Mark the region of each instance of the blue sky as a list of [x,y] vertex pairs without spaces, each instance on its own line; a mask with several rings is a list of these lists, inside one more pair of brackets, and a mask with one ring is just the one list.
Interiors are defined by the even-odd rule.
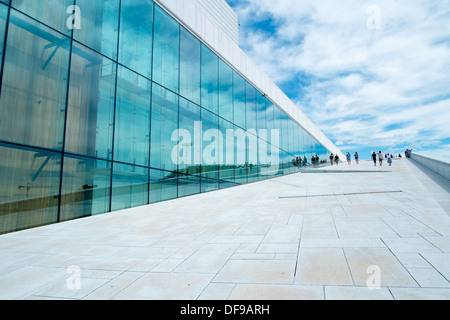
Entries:
[[373,150],[398,154],[409,147],[418,152],[450,158],[450,0],[437,1],[401,0],[349,0],[343,1],[329,0],[227,0],[240,17],[240,46],[249,56],[344,153],[358,151],[363,158],[368,158]]

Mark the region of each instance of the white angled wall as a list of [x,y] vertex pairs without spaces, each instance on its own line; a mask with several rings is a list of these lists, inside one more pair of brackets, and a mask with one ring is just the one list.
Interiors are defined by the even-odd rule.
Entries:
[[345,158],[343,154],[312,122],[275,84],[241,49],[235,38],[239,36],[232,30],[237,30],[238,26],[238,17],[225,0],[154,0],[169,12],[181,23],[192,32],[217,54],[257,88],[301,126],[331,152],[339,155],[341,159]]
[[431,157],[420,154],[413,152],[411,156],[412,159],[417,162],[423,165],[429,169],[437,173],[442,176],[448,180],[450,180],[450,160],[446,159],[439,159],[435,157]]
[[239,23],[237,14],[233,10],[226,1],[222,0],[191,0],[197,8],[199,10],[212,21],[226,34],[237,44],[239,44]]

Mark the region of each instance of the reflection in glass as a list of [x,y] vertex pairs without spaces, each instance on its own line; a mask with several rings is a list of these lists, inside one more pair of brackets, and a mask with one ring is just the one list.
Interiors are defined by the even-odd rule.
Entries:
[[178,92],[179,86],[179,54],[180,28],[178,23],[163,10],[159,6],[155,6],[154,40],[153,73],[153,80],[159,84],[175,92]]
[[218,57],[209,49],[204,45],[202,45],[201,56],[201,106],[206,109],[218,115]]
[[259,135],[259,130],[263,129],[267,129],[266,120],[266,111],[268,104],[269,106],[267,98],[262,94],[258,91],[257,92],[257,121],[258,137]]
[[145,166],[149,166],[150,130],[151,85],[150,81],[123,67],[118,67],[118,74],[117,95],[116,110],[114,148],[114,160],[127,163]]
[[246,126],[247,130],[251,129],[256,130],[257,128],[257,115],[256,94],[256,90],[252,85],[247,82],[246,83]]
[[70,40],[18,13],[12,10],[8,35],[0,103],[0,139],[12,142],[60,150],[62,149],[64,125],[69,58]]
[[119,62],[124,65],[145,76],[150,79],[151,78],[153,26],[153,9],[154,5],[151,0],[134,0],[132,1],[121,1],[120,37],[119,46]]
[[71,30],[67,28],[67,20],[70,19],[70,14],[67,13],[67,8],[72,5],[74,5],[74,0],[54,0],[40,1],[18,0],[12,1],[12,6],[16,8],[30,16],[36,19],[66,35],[70,35]]
[[118,25],[119,23],[119,6],[120,0],[76,0],[76,5],[81,8],[81,25],[79,29],[74,29],[74,38],[82,43],[116,61],[117,57]]
[[200,104],[200,41],[183,28],[181,28],[180,41],[180,95],[195,103]]
[[178,143],[176,139],[172,140],[172,137],[178,128],[178,96],[170,91],[165,89],[153,83],[152,103],[151,132],[151,154],[150,161],[151,167],[169,171],[177,171],[177,162],[172,160],[172,151],[177,147]]
[[112,191],[111,211],[135,207],[148,204],[148,193],[149,189],[148,178],[149,170],[146,168],[123,164],[115,163],[113,168]]
[[[8,12],[8,8],[6,5],[0,4],[0,61],[2,60],[3,54],[4,43],[5,39],[6,27],[6,23]],[[2,67],[0,63],[0,73]]]
[[266,101],[266,126],[268,130],[270,130],[275,129],[274,116],[274,109],[276,108],[267,98]]
[[114,106],[116,70],[116,64],[91,50],[78,44],[74,44],[71,62],[71,67],[66,136],[65,151],[68,152],[100,158],[111,159],[114,116]]
[[224,62],[220,58],[219,63],[219,115],[223,118],[233,123],[233,72],[230,66],[229,66]]
[[58,220],[58,196],[59,192],[61,155],[56,153],[22,147],[11,147],[4,144],[0,144],[0,152],[1,156],[0,167],[0,234],[57,222]]
[[220,133],[218,125],[218,116],[202,108],[201,114],[203,137],[203,146],[202,165],[201,169],[202,175],[202,181],[201,186],[202,192],[218,189],[218,183],[217,179],[219,178],[218,169],[219,169],[218,164],[221,163],[220,158],[221,155],[219,151],[223,140]]
[[246,103],[245,105],[246,99],[246,82],[240,75],[233,71],[233,95],[234,117],[234,124],[246,130]]
[[111,173],[110,162],[86,158],[76,157],[65,157],[64,164],[62,183],[61,204],[60,221],[72,220],[72,219],[100,214],[109,212],[110,193]]
[[182,174],[178,174],[178,197],[183,197],[200,193],[201,191],[201,180],[200,176],[186,175]]
[[[220,187],[223,189],[225,181],[230,182],[234,182],[234,170],[236,162],[235,163],[234,148],[234,137],[232,140],[227,134],[227,130],[234,133],[234,127],[232,123],[225,120],[219,117],[219,129],[225,139],[225,143],[219,150],[221,153],[220,157],[223,161],[220,163],[219,178],[221,180]],[[230,151],[230,154],[226,153]]]
[[178,167],[178,171],[182,173],[194,175],[200,173],[200,168],[201,162],[200,162],[202,150],[201,149],[201,141],[195,141],[196,137],[195,129],[200,127],[199,126],[201,118],[200,117],[200,107],[180,97],[179,120],[179,126],[180,130],[178,138],[179,143],[177,151],[180,159]]
[[150,203],[153,203],[167,200],[177,198],[177,183],[178,181],[176,172],[170,172],[152,169],[150,172]]

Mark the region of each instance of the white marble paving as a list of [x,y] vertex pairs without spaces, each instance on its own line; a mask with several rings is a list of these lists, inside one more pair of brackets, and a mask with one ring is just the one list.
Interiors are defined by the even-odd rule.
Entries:
[[[316,170],[311,173],[300,173],[242,186],[156,204],[4,235],[0,236],[0,299],[85,299],[94,300],[125,299],[278,300],[333,300],[450,299],[450,219],[447,209],[449,182],[434,183],[433,176],[407,160],[396,160],[392,167],[374,167],[371,162],[361,161],[361,165],[343,166]],[[74,280],[79,280],[79,287],[70,287]],[[79,269],[78,276],[72,272],[74,267]]]

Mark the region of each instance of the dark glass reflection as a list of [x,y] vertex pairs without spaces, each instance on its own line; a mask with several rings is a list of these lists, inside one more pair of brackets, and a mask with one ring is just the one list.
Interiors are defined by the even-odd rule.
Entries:
[[6,145],[0,143],[0,152],[2,161],[0,161],[0,233],[4,233],[48,224],[58,222],[58,201],[61,167],[61,155],[58,153],[22,147]]
[[72,219],[100,214],[105,213],[109,211],[110,197],[111,169],[110,162],[87,158],[69,156],[64,158],[64,169],[62,181],[61,206],[60,221],[72,220]]
[[139,167],[130,165],[115,163],[113,168],[112,189],[111,209],[112,211],[135,207],[148,204],[148,199],[149,185],[148,181],[149,177],[149,173],[148,168]]
[[157,170],[150,170],[150,203],[153,203],[172,199],[177,198],[178,178],[176,173],[167,171]]

